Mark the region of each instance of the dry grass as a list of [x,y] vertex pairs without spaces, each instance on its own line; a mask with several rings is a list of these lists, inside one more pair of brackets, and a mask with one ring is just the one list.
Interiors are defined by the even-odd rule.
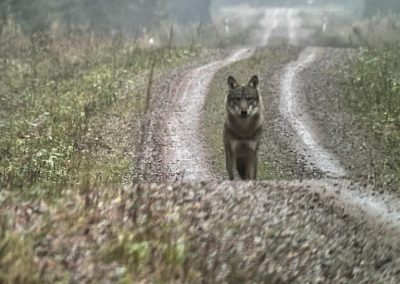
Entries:
[[129,169],[135,154],[135,144],[139,123],[139,118],[144,110],[151,65],[156,62],[154,76],[158,76],[164,70],[193,59],[198,56],[198,49],[168,48],[140,49],[134,42],[119,35],[114,37],[86,36],[74,36],[58,39],[54,39],[45,34],[36,34],[29,38],[19,35],[4,34],[0,39],[2,48],[0,52],[0,86],[1,90],[0,125],[1,132],[0,143],[0,180],[2,187],[27,189],[31,194],[37,186],[42,193],[45,188],[53,188],[78,185],[82,175],[88,174],[93,183],[108,184],[121,182],[121,178]]

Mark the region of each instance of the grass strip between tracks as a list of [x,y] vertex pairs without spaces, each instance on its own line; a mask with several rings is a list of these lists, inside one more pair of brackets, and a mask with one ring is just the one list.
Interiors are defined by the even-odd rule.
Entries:
[[275,89],[272,85],[279,86],[279,82],[271,85],[274,75],[280,71],[284,65],[296,59],[299,49],[292,48],[273,47],[275,48],[266,48],[258,50],[253,57],[237,62],[218,71],[211,84],[209,94],[206,100],[203,124],[205,133],[210,150],[214,169],[222,176],[226,176],[225,165],[225,156],[223,146],[223,127],[225,118],[225,98],[227,91],[227,79],[229,75],[233,75],[242,84],[246,84],[251,77],[256,74],[260,77],[260,85],[259,90],[263,99],[266,124],[263,135],[259,152],[258,175],[258,179],[272,179],[295,178],[290,165],[295,164],[296,156],[286,153],[286,149],[281,148],[276,142],[277,133],[273,126],[273,119],[270,114],[268,105],[275,99],[273,96],[279,96],[279,90]]

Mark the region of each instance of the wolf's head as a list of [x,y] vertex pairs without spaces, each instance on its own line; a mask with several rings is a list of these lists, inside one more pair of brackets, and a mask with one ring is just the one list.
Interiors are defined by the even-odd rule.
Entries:
[[258,93],[258,88],[259,80],[257,76],[253,76],[250,80],[248,84],[244,86],[240,86],[237,82],[233,76],[229,76],[228,81],[227,109],[227,111],[233,115],[238,116],[244,119],[251,117],[255,114],[259,112],[260,99],[261,99]]

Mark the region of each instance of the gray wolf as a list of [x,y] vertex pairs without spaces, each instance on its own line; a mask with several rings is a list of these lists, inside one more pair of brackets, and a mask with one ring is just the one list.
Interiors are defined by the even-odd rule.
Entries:
[[238,84],[234,77],[229,76],[228,81],[228,92],[226,98],[226,117],[223,135],[226,160],[226,167],[230,180],[234,179],[235,168],[242,180],[251,180],[256,179],[257,173],[257,152],[260,144],[260,140],[262,133],[263,118],[262,99],[258,91],[259,80],[257,76],[253,76],[247,85],[242,86]]

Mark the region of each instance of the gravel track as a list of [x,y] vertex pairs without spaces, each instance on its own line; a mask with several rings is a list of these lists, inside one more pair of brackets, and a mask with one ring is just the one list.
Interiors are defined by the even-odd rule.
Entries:
[[281,112],[286,121],[290,124],[296,133],[301,143],[297,143],[297,151],[307,157],[310,163],[328,176],[333,177],[343,177],[347,174],[338,160],[328,151],[320,143],[317,136],[312,129],[312,122],[305,110],[300,107],[298,100],[300,99],[296,89],[298,84],[297,79],[299,73],[313,63],[320,50],[316,48],[307,48],[300,55],[298,61],[289,64],[285,70],[281,83],[281,101],[280,106]]
[[[303,75],[324,54],[325,50],[317,48],[307,48],[301,54],[298,60],[287,65],[283,70],[278,81],[280,122],[287,131],[284,135],[296,150],[300,159],[305,161],[312,170],[325,179],[268,183],[232,183],[212,184],[213,193],[208,195],[206,183],[194,191],[188,206],[198,206],[190,203],[196,199],[205,211],[217,212],[208,220],[198,220],[201,227],[201,234],[214,234],[219,246],[217,256],[224,258],[229,251],[228,244],[236,246],[238,255],[243,257],[241,267],[249,267],[248,274],[254,267],[253,262],[264,254],[269,254],[267,258],[274,260],[272,266],[259,266],[257,271],[262,273],[273,267],[277,269],[268,274],[272,283],[400,283],[400,272],[395,263],[400,255],[396,237],[400,229],[400,203],[397,197],[383,194],[377,195],[373,188],[350,181],[353,173],[343,166],[343,161],[325,146],[323,131],[308,113],[310,106],[307,102],[307,90],[302,80],[307,80],[307,84],[312,84],[314,77]],[[163,89],[168,98],[153,96],[153,111],[148,123],[150,136],[144,145],[146,149],[143,180],[152,182],[213,180],[219,178],[211,172],[200,128],[201,113],[208,86],[215,73],[224,66],[253,54],[247,50],[238,50],[223,60],[212,62],[202,67],[187,70],[183,73],[172,74],[167,83],[159,85],[156,90]],[[269,244],[253,250],[258,239],[263,243],[269,238],[262,231],[274,223],[261,225],[266,220],[282,217],[278,231],[282,233],[287,229],[291,232],[283,243],[288,248],[306,238],[313,238],[309,246],[313,254],[304,260],[296,257],[296,264],[286,261],[282,254],[291,255],[290,251],[281,250]],[[297,18],[294,11],[279,11],[273,14],[273,27],[265,33],[270,35],[279,24],[279,19],[287,12],[289,42],[297,42],[295,31]],[[238,232],[233,229],[232,234],[237,234],[237,238],[226,237],[218,229],[219,220],[231,220],[246,219],[249,223]],[[303,218],[301,229],[291,221],[293,215],[294,221]],[[180,190],[189,190],[193,185],[183,185]],[[227,259],[213,259],[218,263],[223,263]],[[247,207],[244,211],[241,205],[244,201]],[[269,36],[265,36],[264,42],[269,42]],[[279,202],[273,198],[280,195]],[[325,240],[318,243],[318,237]],[[300,246],[296,247],[297,254]]]
[[[309,112],[311,103],[307,100],[306,84],[299,84],[299,78],[306,82],[313,82],[313,76],[312,74],[305,78],[302,74],[313,65],[313,63],[323,56],[325,50],[318,48],[306,48],[300,55],[298,60],[288,65],[285,70],[281,84],[281,112],[286,121],[293,129],[296,134],[297,138],[291,140],[295,147],[302,156],[306,157],[311,166],[322,172],[323,176],[328,177],[339,178],[333,183],[340,186],[338,191],[337,187],[332,187],[332,182],[326,182],[323,191],[327,190],[333,192],[337,192],[336,199],[346,207],[360,210],[372,220],[385,225],[389,228],[400,231],[400,201],[398,197],[384,193],[376,195],[376,191],[370,186],[360,186],[360,184],[344,180],[343,178],[351,178],[351,173],[347,173],[343,166],[343,163],[332,153],[327,149],[321,141],[326,141],[326,137],[324,137],[324,128],[320,128],[317,123],[313,121]],[[337,144],[337,149],[340,153],[341,144]],[[317,184],[322,183],[319,181],[313,181]],[[343,141],[345,145],[350,141]],[[353,162],[357,165],[357,161]]]

